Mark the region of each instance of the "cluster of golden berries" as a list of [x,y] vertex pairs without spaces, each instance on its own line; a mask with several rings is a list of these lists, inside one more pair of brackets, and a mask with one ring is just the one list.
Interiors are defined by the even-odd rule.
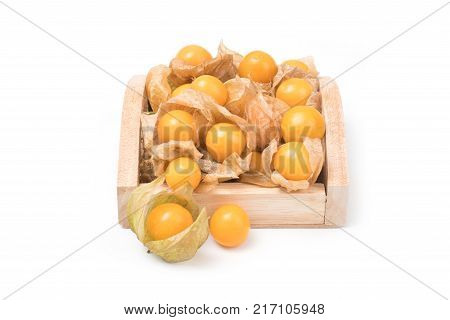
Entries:
[[[303,138],[323,138],[325,131],[325,125],[323,117],[317,109],[306,104],[314,89],[308,80],[300,78],[291,78],[281,82],[275,91],[275,97],[285,102],[291,108],[283,114],[280,125],[281,133],[284,142],[273,156],[272,167],[288,180],[298,181],[307,179],[312,175],[308,152],[303,143]],[[248,217],[239,207],[231,205],[231,207],[219,208],[211,219],[211,232],[216,240],[226,246],[237,246],[245,240],[249,226]],[[237,125],[229,123],[216,123],[207,131],[205,143],[208,152],[215,161],[222,162],[233,153],[241,155],[246,148],[246,136]],[[158,122],[157,133],[159,143],[164,143],[172,140],[189,141],[194,139],[195,128],[193,116],[188,112],[181,110],[172,110],[161,117]],[[252,51],[243,58],[238,67],[238,75],[242,78],[247,78],[257,83],[271,83],[278,70],[278,66],[270,55],[261,51]],[[192,219],[189,213],[183,211],[181,206],[167,203],[173,207],[158,207],[149,216],[147,221],[149,229],[162,223],[164,216],[171,212],[168,227],[158,228],[152,236],[156,239],[163,239],[179,232],[192,223]],[[187,157],[181,157],[170,162],[166,169],[166,182],[173,190],[185,182],[189,182],[195,190],[201,180],[201,170],[195,161]],[[190,83],[181,85],[172,91],[171,97],[177,96],[186,90],[191,89],[202,92],[210,97],[219,105],[226,105],[228,98],[227,88],[221,80],[211,75],[203,75],[196,78]],[[196,66],[203,64],[212,59],[211,54],[205,49],[196,45],[190,45],[181,49],[176,56],[186,64]],[[261,153],[253,151],[250,166],[251,171],[262,171],[262,160]],[[307,73],[310,71],[308,65],[298,60],[288,60],[282,63]],[[158,234],[159,230],[163,230],[163,234]]]
[[[283,101],[291,107],[283,116],[280,124],[282,136],[285,144],[281,145],[273,160],[273,168],[287,179],[296,181],[307,179],[311,174],[308,153],[302,142],[304,137],[317,138],[323,138],[325,131],[325,124],[321,113],[311,106],[305,105],[312,92],[313,88],[308,80],[299,78],[291,78],[281,82],[276,90],[275,97]],[[246,145],[245,135],[239,127],[234,124],[226,123],[217,123],[208,130],[205,143],[207,150],[214,160],[221,162],[233,153],[242,154]],[[173,110],[162,116],[158,124],[158,132],[159,142],[163,143],[172,140],[185,141],[192,140],[194,135],[194,119],[190,113],[180,110]],[[244,77],[259,83],[270,83],[278,71],[278,65],[269,54],[261,51],[253,51],[245,56],[239,64],[238,73],[240,77]],[[226,105],[228,97],[227,87],[217,78],[210,75],[202,75],[193,80],[192,83],[184,84],[173,90],[172,97],[178,95],[188,89],[200,91],[212,97],[217,104]],[[178,158],[168,165],[167,176],[169,186],[175,187],[179,181],[188,180],[195,189],[200,182],[200,170],[195,162],[188,158]],[[205,49],[196,45],[190,45],[181,49],[176,56],[185,63],[193,66],[202,64],[212,59],[211,54]],[[283,63],[299,69],[306,73],[310,71],[308,65],[298,60],[288,60]],[[261,171],[261,153],[254,151],[252,157],[251,169]]]

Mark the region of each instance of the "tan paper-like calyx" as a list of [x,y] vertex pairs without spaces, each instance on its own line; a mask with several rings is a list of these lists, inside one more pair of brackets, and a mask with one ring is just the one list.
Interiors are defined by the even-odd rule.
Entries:
[[199,190],[203,192],[209,191],[211,189],[219,183],[234,179],[238,179],[240,175],[249,170],[250,163],[251,159],[251,153],[247,154],[246,156],[242,157],[235,153],[226,158],[223,163],[215,162],[209,154],[205,152],[205,157],[198,162],[202,172],[205,173],[202,178],[202,182],[203,184]]
[[163,65],[159,65],[150,69],[147,75],[145,85],[146,95],[148,98],[151,109],[156,112],[159,108],[160,104],[168,100],[172,92],[171,87],[168,81],[168,78],[171,73],[171,69],[168,67]]
[[280,138],[280,124],[282,116],[289,108],[287,104],[280,100],[264,93],[254,82],[246,78],[237,77],[230,80],[225,83],[229,94],[229,98],[225,106],[230,112],[237,114],[246,120],[249,126],[247,132],[255,141],[255,145],[256,149],[261,150],[268,146],[271,140],[276,139],[278,142]]
[[163,174],[166,167],[167,163],[177,158],[182,157],[188,157],[196,161],[198,161],[204,155],[197,149],[192,141],[169,141],[169,142],[156,145],[152,146],[151,153],[151,161],[153,168],[155,176],[159,176]]
[[[133,191],[127,205],[127,216],[130,228],[136,235],[139,241],[143,243],[152,253],[159,256],[164,260],[168,262],[179,262],[191,259],[206,240],[209,234],[208,217],[205,208],[200,208],[196,203],[192,197],[192,188],[187,184],[174,191],[161,190],[161,186],[164,181],[164,175],[148,184],[143,184]],[[190,226],[179,233],[163,240],[152,240],[146,229],[146,220],[149,213],[155,207],[165,203],[176,203],[187,209],[191,214],[194,222]]]

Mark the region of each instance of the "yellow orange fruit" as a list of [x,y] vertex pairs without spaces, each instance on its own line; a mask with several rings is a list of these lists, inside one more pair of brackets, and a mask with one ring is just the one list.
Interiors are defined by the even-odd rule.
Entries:
[[282,63],[290,66],[298,68],[299,69],[304,71],[305,72],[309,72],[309,67],[303,62],[299,60],[287,60]]
[[325,122],[321,113],[313,107],[309,106],[296,106],[291,108],[286,112],[284,114],[281,121],[281,129],[283,138],[285,142],[300,141],[305,137],[316,138],[322,138],[325,133]]
[[256,82],[266,83],[271,82],[273,78],[277,72],[278,68],[273,58],[268,54],[262,51],[253,51],[246,55],[241,62],[238,69],[239,76],[242,77],[248,78]]
[[235,152],[240,156],[245,148],[246,144],[246,139],[244,134],[239,127],[233,124],[225,123],[217,123],[212,127],[208,130],[205,143],[208,151],[215,160],[219,162],[223,162],[230,155]]
[[174,97],[180,94],[186,90],[187,89],[192,88],[191,84],[187,83],[189,84],[184,84],[178,87],[172,92],[171,97]]
[[207,50],[200,46],[196,45],[189,45],[184,47],[178,52],[176,56],[177,58],[182,60],[186,63],[194,66],[202,64],[202,63],[212,59],[211,55]]
[[250,222],[248,216],[244,210],[236,205],[231,204],[227,205],[224,205],[220,207],[215,211],[210,220],[210,230],[211,234],[216,241],[223,246],[228,247],[236,247],[242,244],[247,238],[250,227]]
[[167,142],[171,140],[182,141],[188,141],[193,139],[194,133],[193,129],[194,127],[194,123],[192,115],[185,111],[179,110],[172,110],[161,117],[158,123],[157,130],[159,143],[163,143]]
[[250,167],[250,171],[255,172],[263,172],[262,161],[262,156],[260,152],[254,151],[253,150],[251,157]]
[[225,104],[228,98],[228,92],[224,84],[217,78],[213,76],[207,75],[202,75],[194,80],[190,86],[194,89],[200,91],[212,97],[218,104],[223,105]]
[[288,180],[292,180],[296,181],[308,179],[311,175],[311,169],[308,151],[302,142],[288,142],[288,143],[281,145],[277,151],[274,155],[273,160],[273,165],[274,169],[280,173],[284,178]]
[[154,208],[147,214],[145,227],[147,232],[152,240],[164,240],[179,233],[188,227],[193,223],[193,219],[191,213],[185,208],[178,204],[172,203],[166,203],[157,206]]
[[170,162],[166,169],[166,181],[171,189],[175,189],[179,187],[185,183],[189,183],[194,189],[198,186],[201,180],[201,171],[197,163],[193,159],[186,157],[182,157],[174,159]]
[[311,84],[306,80],[298,78],[292,78],[282,82],[279,86],[276,91],[276,98],[280,99],[288,104],[290,106],[301,105],[305,105],[312,92],[313,88]]

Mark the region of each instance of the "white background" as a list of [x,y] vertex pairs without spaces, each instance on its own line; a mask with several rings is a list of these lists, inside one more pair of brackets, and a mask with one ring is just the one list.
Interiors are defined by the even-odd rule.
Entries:
[[[409,276],[339,229],[252,230],[248,242],[238,249],[226,250],[209,239],[193,260],[180,264],[166,264],[149,254],[130,231],[115,227],[0,304],[0,318],[95,318],[125,319],[123,305],[185,304],[235,305],[251,308],[254,303],[325,303],[326,314],[317,319],[448,318],[448,301]],[[4,297],[112,225],[116,222],[116,177],[120,122],[124,86],[0,4],[0,296]],[[449,78],[450,70],[450,5],[337,79],[344,105],[351,185],[347,231],[397,264],[446,297],[450,296],[449,258],[450,104]],[[222,38],[228,47],[243,53],[258,49],[266,50],[279,61],[312,54],[322,75],[335,76],[443,4],[439,1],[326,1],[182,1],[28,1],[4,0],[7,4],[124,82],[135,74],[144,74],[151,66],[169,61],[184,44],[197,43],[214,52]]]

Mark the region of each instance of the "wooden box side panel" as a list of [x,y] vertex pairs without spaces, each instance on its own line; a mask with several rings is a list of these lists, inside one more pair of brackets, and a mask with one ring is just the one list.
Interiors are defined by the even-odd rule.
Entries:
[[326,188],[327,198],[325,220],[325,224],[331,226],[341,226],[345,224],[347,206],[348,184],[347,157],[345,139],[344,120],[341,99],[337,85],[335,81],[328,77],[320,78],[320,88],[322,99],[322,113],[324,117],[326,125],[325,146],[326,144],[326,156],[324,168],[324,180]]
[[206,207],[210,215],[221,205],[233,203],[243,208],[249,215],[252,227],[297,227],[307,225],[324,225],[324,219],[326,199],[324,185],[318,183],[306,190],[295,192],[289,194],[279,188],[266,188],[242,183],[233,182],[229,183],[224,183],[208,193],[195,193],[194,198],[202,205]]
[[121,125],[119,152],[117,189],[119,221],[123,227],[128,227],[128,223],[125,216],[126,206],[130,193],[139,185],[139,180],[140,128],[140,117],[142,112],[146,110],[147,106],[147,99],[144,94],[145,88],[145,76],[134,76],[128,83],[124,98]]

